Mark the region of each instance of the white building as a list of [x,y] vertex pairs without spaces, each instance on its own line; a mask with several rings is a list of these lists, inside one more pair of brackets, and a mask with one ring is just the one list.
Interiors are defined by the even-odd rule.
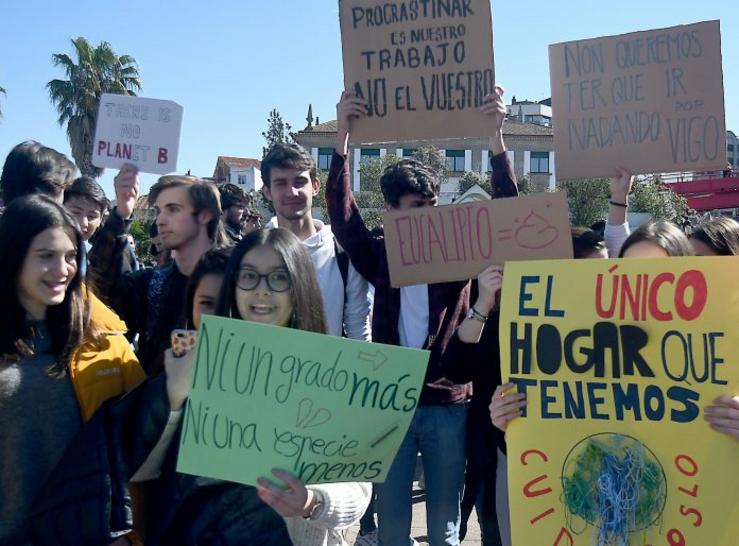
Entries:
[[547,127],[551,127],[552,123],[552,110],[549,98],[541,102],[524,101],[517,101],[514,96],[511,104],[506,106],[508,118],[523,123],[531,123]]
[[213,178],[217,184],[231,183],[239,186],[247,192],[261,190],[263,184],[261,177],[261,162],[257,159],[226,156],[219,156],[214,171]]

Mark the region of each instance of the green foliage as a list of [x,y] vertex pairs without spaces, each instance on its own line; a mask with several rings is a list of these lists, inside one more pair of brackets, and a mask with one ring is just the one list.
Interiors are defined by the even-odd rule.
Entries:
[[606,179],[588,179],[590,180],[570,181],[566,182],[561,186],[567,195],[571,223],[575,226],[589,227],[597,221],[606,219],[608,212],[608,204],[610,193],[610,182]]
[[46,86],[51,100],[59,114],[58,122],[62,126],[67,125],[67,134],[73,157],[82,174],[94,177],[99,177],[103,170],[92,165],[93,141],[100,98],[102,94],[107,93],[126,95],[135,95],[142,87],[135,59],[128,55],[118,55],[108,42],[102,42],[94,48],[83,36],[71,40],[76,60],[64,53],[56,53],[52,55],[53,65],[62,67],[68,80],[53,79]]
[[438,179],[440,184],[446,183],[448,179],[448,173],[445,156],[440,149],[434,146],[420,147],[413,153],[413,158],[418,160],[431,169]]
[[274,109],[270,111],[267,122],[268,122],[268,128],[266,132],[262,132],[262,136],[265,138],[267,145],[263,149],[263,159],[267,155],[273,146],[279,143],[289,143],[293,142],[292,136],[290,134],[291,126],[282,119],[281,115],[277,109]]
[[523,176],[517,180],[518,191],[520,195],[525,195],[529,194],[536,193],[536,189],[531,182],[528,176]]
[[661,181],[658,175],[637,178],[632,187],[632,192],[629,203],[632,211],[649,213],[653,220],[666,220],[680,224],[689,215],[689,208],[685,198],[677,194]]
[[459,184],[459,195],[463,194],[476,185],[478,185],[491,196],[492,194],[492,190],[489,176],[473,171],[467,171],[461,178]]
[[149,235],[149,231],[152,221],[147,222],[137,219],[132,222],[130,232],[135,242],[137,256],[140,262],[150,264],[154,259],[150,251],[151,242]]

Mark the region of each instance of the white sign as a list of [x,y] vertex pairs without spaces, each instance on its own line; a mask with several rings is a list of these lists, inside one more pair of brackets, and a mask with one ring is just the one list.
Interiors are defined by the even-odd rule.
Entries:
[[95,166],[103,168],[118,168],[127,163],[135,165],[143,172],[162,174],[174,172],[176,168],[183,112],[183,107],[171,101],[114,94],[103,94],[100,101],[93,151],[92,161]]

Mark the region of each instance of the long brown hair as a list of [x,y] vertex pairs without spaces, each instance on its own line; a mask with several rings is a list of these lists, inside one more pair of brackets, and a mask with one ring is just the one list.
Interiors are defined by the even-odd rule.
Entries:
[[227,266],[216,312],[217,315],[236,318],[241,318],[235,300],[238,276],[243,256],[252,249],[261,246],[270,246],[283,260],[291,280],[290,297],[293,311],[289,327],[302,330],[327,334],[327,328],[321,291],[313,264],[306,250],[298,238],[288,230],[281,228],[258,230],[251,232],[239,242],[233,250]]
[[26,319],[27,313],[18,298],[18,278],[22,271],[24,262],[33,240],[37,235],[49,228],[61,228],[70,238],[78,252],[76,257],[77,271],[67,287],[62,304],[49,306],[46,312],[45,326],[51,339],[51,351],[56,360],[49,370],[51,375],[60,376],[65,375],[70,360],[83,341],[89,322],[89,308],[82,294],[81,269],[83,256],[80,250],[83,244],[80,232],[75,221],[63,207],[45,195],[28,195],[15,200],[9,205],[0,219],[0,255],[3,261],[0,268],[0,354],[6,359],[20,359],[30,357],[34,352],[34,347],[27,343],[33,336]]

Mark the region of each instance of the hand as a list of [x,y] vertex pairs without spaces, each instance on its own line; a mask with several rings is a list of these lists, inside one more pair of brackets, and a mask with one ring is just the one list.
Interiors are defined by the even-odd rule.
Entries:
[[346,155],[348,152],[348,138],[351,133],[354,120],[366,117],[367,113],[367,104],[365,100],[357,97],[352,92],[343,91],[340,100],[337,104],[337,142],[336,151],[341,154]]
[[478,282],[479,295],[477,300],[473,306],[475,310],[484,315],[488,315],[491,310],[495,307],[496,298],[502,286],[503,280],[503,266],[493,265],[487,268],[480,273],[477,278]]
[[456,384],[446,378],[441,378],[433,382],[425,383],[426,386],[432,389],[443,390],[449,392],[453,400],[461,400],[467,396],[467,384]]
[[287,489],[276,487],[263,477],[258,479],[257,491],[260,499],[272,508],[283,517],[309,517],[316,501],[313,491],[307,489],[305,485],[296,477],[288,472],[273,468],[272,474],[287,485]]
[[721,432],[739,440],[739,396],[724,395],[716,398],[713,402],[714,405],[704,407],[704,419],[708,421],[713,429]]
[[192,386],[197,350],[194,348],[178,358],[174,356],[171,349],[166,349],[164,357],[164,366],[166,374],[166,386],[171,410],[175,411],[181,409],[190,392]]
[[134,165],[128,164],[124,164],[114,179],[114,185],[116,196],[116,207],[118,212],[122,218],[126,219],[130,218],[135,208],[140,189],[139,174],[138,168]]
[[514,392],[507,393],[516,386],[510,382],[506,384],[498,386],[494,393],[489,407],[491,420],[495,427],[505,432],[509,422],[522,415],[521,408],[526,405],[525,394]]
[[507,112],[505,104],[503,100],[504,91],[503,87],[496,85],[493,93],[486,95],[483,99],[483,104],[480,109],[482,113],[490,117],[490,121],[496,133],[497,134],[502,132],[502,128]]
[[629,170],[620,167],[616,169],[616,174],[610,180],[610,184],[611,200],[625,204],[627,204],[627,198],[633,183],[633,176]]

